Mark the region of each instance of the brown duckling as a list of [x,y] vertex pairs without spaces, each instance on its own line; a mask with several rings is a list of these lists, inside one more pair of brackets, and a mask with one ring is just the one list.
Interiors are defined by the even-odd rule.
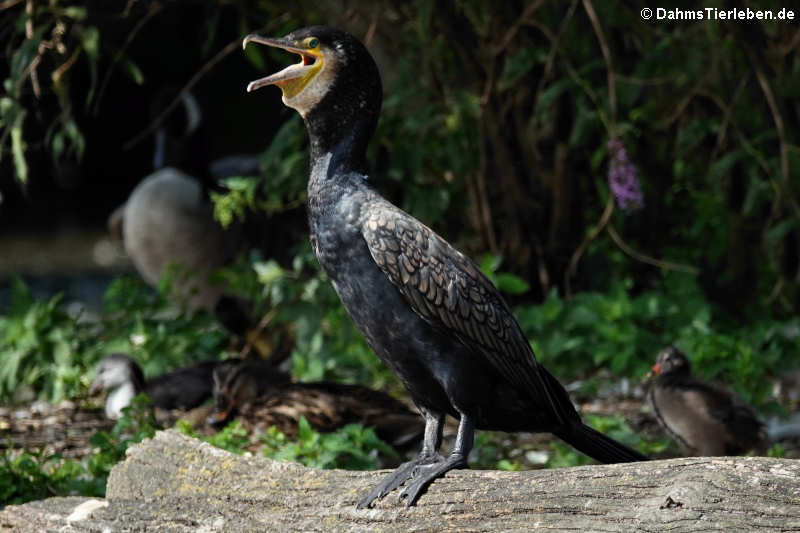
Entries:
[[158,376],[146,381],[140,366],[127,354],[115,353],[102,359],[97,367],[97,374],[90,388],[90,395],[105,390],[110,390],[105,403],[105,413],[108,418],[119,419],[122,409],[130,405],[132,398],[142,392],[146,393],[152,401],[154,407],[167,410],[176,409],[191,409],[200,405],[212,396],[213,386],[212,372],[220,361],[205,361]]
[[647,395],[649,405],[660,424],[671,437],[675,439],[686,456],[709,456],[738,455],[762,446],[765,438],[763,425],[750,408],[737,402],[729,391],[693,378],[690,372],[690,363],[684,354],[674,347],[668,346],[659,353],[652,371],[656,376],[651,385]]
[[254,425],[257,429],[264,430],[271,426],[277,426],[283,433],[294,434],[297,430],[297,423],[301,416],[305,417],[313,428],[322,432],[333,431],[349,423],[360,423],[374,428],[377,436],[394,447],[401,448],[415,444],[422,437],[424,425],[418,415],[410,411],[406,405],[384,393],[361,386],[327,382],[305,383],[291,383],[285,374],[281,374],[265,361],[248,359],[234,362],[230,360],[214,369],[214,387],[215,409],[208,422],[216,425],[226,422],[236,415],[246,423]]

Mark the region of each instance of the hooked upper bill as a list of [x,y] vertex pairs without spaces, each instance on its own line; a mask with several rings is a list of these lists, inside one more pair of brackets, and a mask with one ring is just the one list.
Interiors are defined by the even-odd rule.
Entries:
[[291,99],[301,92],[321,69],[323,65],[323,58],[320,48],[318,39],[311,37],[298,42],[284,38],[267,38],[251,34],[245,37],[242,44],[244,49],[251,42],[283,49],[301,56],[301,61],[291,65],[276,73],[250,82],[247,87],[247,91],[251,92],[267,85],[277,85],[282,89],[285,99]]

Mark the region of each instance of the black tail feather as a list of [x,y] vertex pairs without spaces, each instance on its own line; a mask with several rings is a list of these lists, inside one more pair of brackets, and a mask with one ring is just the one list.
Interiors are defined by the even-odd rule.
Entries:
[[648,457],[630,448],[584,424],[575,424],[563,430],[555,431],[554,434],[584,454],[602,463],[616,463],[646,461]]

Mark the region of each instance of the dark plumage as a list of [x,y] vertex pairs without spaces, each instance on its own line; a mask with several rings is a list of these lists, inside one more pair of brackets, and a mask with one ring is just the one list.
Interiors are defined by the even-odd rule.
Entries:
[[[382,96],[379,70],[363,45],[347,32],[320,26],[298,30],[279,40],[248,36],[243,43],[258,42],[300,54],[302,61],[268,77],[250,83],[248,91],[273,83],[281,87],[285,104],[298,110],[305,120],[311,144],[311,169],[307,193],[312,248],[353,320],[382,361],[397,374],[426,420],[424,445],[417,459],[401,466],[358,503],[362,508],[408,481],[400,496],[411,506],[431,482],[453,468],[465,468],[476,429],[552,432],[584,453],[604,462],[642,461],[645,457],[583,424],[564,388],[535,358],[530,345],[498,291],[474,263],[417,220],[382,198],[367,182],[365,152],[378,118]],[[444,418],[448,414],[460,420],[455,446],[447,458],[438,455]]]
[[763,424],[747,406],[736,403],[730,392],[693,378],[690,371],[690,364],[685,355],[671,345],[660,352],[652,371],[657,374],[648,391],[648,403],[662,427],[676,440],[686,455],[695,456],[739,455],[762,445],[764,440]]
[[115,419],[120,417],[122,409],[128,406],[133,397],[143,392],[149,396],[155,407],[163,409],[190,409],[198,406],[211,397],[213,388],[213,370],[220,363],[216,361],[205,361],[158,376],[146,381],[140,367],[129,355],[117,353],[104,357],[98,365],[96,376],[90,388],[90,395],[105,390],[109,391],[105,406],[106,415],[110,418]]
[[208,421],[213,424],[220,424],[228,421],[232,416],[237,415],[248,423],[263,428],[275,425],[285,433],[294,434],[301,416],[306,418],[314,429],[324,432],[333,431],[347,424],[360,423],[367,427],[374,427],[377,436],[394,447],[402,448],[420,441],[423,431],[423,425],[418,415],[412,412],[401,402],[384,393],[361,386],[327,382],[305,383],[289,383],[287,375],[280,372],[266,362],[257,360],[230,360],[214,370],[214,389],[215,409]]

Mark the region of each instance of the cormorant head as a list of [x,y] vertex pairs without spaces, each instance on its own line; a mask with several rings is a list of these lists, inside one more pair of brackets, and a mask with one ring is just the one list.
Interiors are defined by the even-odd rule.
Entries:
[[671,345],[659,351],[655,365],[651,368],[655,375],[688,375],[690,372],[690,363],[684,354],[679,350]]
[[[326,26],[314,26],[297,30],[281,38],[267,38],[252,34],[243,39],[243,47],[252,42],[279,48],[298,54],[302,60],[272,75],[250,82],[246,89],[250,92],[267,85],[276,85],[281,88],[285,105],[294,108],[304,117],[331,92],[339,92],[337,100],[353,98],[368,100],[375,91],[375,83],[377,79],[377,94],[380,99],[380,80],[374,60],[361,42],[347,32]],[[355,94],[346,95],[347,91]]]
[[89,391],[90,395],[96,394],[103,390],[111,390],[131,382],[137,391],[143,390],[144,378],[141,369],[132,358],[124,354],[116,353],[105,357],[101,360],[97,367],[96,376],[90,387]]

